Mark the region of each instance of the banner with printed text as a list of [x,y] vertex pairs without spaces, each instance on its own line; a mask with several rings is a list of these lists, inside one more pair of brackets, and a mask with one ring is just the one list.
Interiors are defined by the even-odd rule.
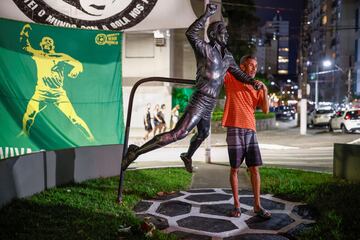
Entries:
[[126,31],[146,31],[164,29],[187,28],[196,18],[192,6],[192,0],[0,0],[0,18],[10,19],[19,21],[41,23],[56,26],[87,29]]
[[0,19],[0,88],[0,159],[37,151],[62,149],[72,147],[123,143],[124,133],[121,76],[121,46],[122,34],[57,27]]

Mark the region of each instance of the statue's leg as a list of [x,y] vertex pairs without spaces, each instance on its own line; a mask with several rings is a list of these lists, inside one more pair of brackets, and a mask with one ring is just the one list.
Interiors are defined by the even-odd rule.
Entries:
[[124,158],[122,162],[122,169],[126,169],[138,156],[145,153],[159,148],[169,144],[180,139],[182,139],[187,136],[189,132],[196,126],[201,119],[199,116],[192,115],[188,112],[185,112],[181,119],[178,122],[173,130],[157,135],[140,147],[134,145],[130,145],[127,153]]
[[199,147],[204,140],[208,137],[210,128],[210,120],[206,120],[202,119],[201,120],[197,125],[197,134],[193,136],[191,140],[190,145],[187,152],[187,157],[191,158],[195,152]]
[[203,141],[208,137],[210,128],[210,118],[209,120],[201,119],[197,125],[197,134],[194,135],[191,140],[190,145],[187,152],[180,155],[181,159],[184,161],[187,171],[192,172],[192,157],[195,152],[200,146]]

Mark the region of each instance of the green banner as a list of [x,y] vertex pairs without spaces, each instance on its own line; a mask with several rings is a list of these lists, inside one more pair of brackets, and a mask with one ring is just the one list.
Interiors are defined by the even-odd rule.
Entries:
[[0,159],[36,151],[62,149],[72,147],[123,143],[124,133],[121,75],[121,46],[122,34],[103,31],[72,29],[25,23],[10,20],[0,19],[0,127]]

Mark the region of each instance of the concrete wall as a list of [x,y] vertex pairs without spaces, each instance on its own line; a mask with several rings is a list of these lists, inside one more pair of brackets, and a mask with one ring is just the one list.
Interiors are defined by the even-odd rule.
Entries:
[[170,77],[170,36],[166,30],[161,33],[164,34],[165,42],[165,46],[155,46],[155,38],[146,37],[146,35],[153,36],[153,32],[145,33],[147,32],[137,33],[128,33],[124,34],[123,46],[122,55],[122,67],[123,71],[122,73],[124,78],[129,78],[133,77],[137,78],[154,77],[152,76],[165,77]]
[[15,198],[21,198],[26,197],[53,187],[69,183],[80,182],[90,179],[119,175],[123,145],[108,145],[104,146],[94,146],[44,152],[40,152],[6,159],[0,161],[0,207]]
[[360,145],[352,144],[340,144],[334,143],[334,152],[333,171],[333,175],[336,177],[352,181],[360,182]]
[[[276,121],[275,118],[268,118],[270,119],[266,119],[256,120],[256,130],[259,131],[274,129]],[[222,127],[222,122],[220,121],[212,121],[211,124],[211,129],[212,133],[224,133],[226,132],[226,128],[224,127]]]

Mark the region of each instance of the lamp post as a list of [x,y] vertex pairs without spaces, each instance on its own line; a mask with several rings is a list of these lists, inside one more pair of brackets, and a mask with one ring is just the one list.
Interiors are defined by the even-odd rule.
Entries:
[[319,89],[318,90],[319,74],[319,65],[317,62],[316,67],[316,71],[315,86],[315,107],[317,110],[318,106],[318,99],[319,101],[318,97],[319,93],[318,95]]
[[[332,64],[333,63],[329,60],[321,60],[323,61],[318,62],[320,61],[315,62],[315,82],[315,108],[316,110],[319,106],[319,75],[322,74],[327,73],[326,71],[324,72],[320,72],[319,65],[320,62],[324,68],[329,68]],[[309,66],[312,64],[309,60],[307,63],[308,67]]]
[[348,103],[352,102],[351,101],[352,94],[351,93],[351,81],[352,83],[351,75],[352,71],[351,67],[348,68],[348,72],[346,73],[342,68],[332,61],[330,60],[324,60],[323,62],[323,66],[327,68],[331,67],[333,64],[335,68],[339,70],[344,74],[347,74],[348,87],[347,90]]

